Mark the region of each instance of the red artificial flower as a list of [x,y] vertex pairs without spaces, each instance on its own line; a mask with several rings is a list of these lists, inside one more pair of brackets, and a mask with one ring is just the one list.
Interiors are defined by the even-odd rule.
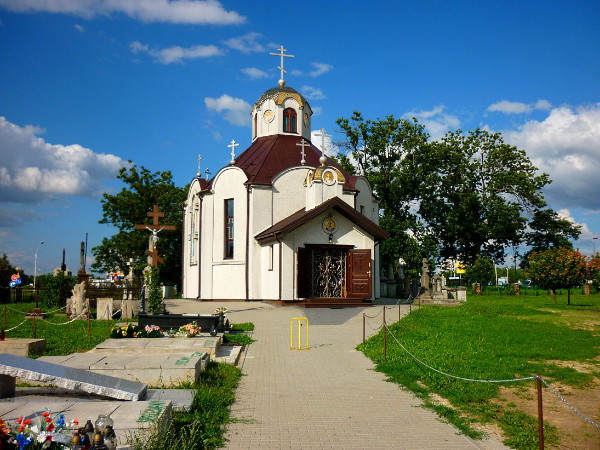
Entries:
[[21,425],[19,428],[19,432],[23,432],[23,431],[25,427],[25,425]]
[[74,418],[76,419],[73,419],[73,423],[76,425],[80,424],[79,423],[78,419]]
[[45,421],[48,423],[52,422],[52,418],[48,417],[47,418],[46,416]]
[[30,424],[32,420],[30,419],[26,419],[23,423],[24,425],[28,425]]
[[50,414],[47,412],[45,412],[41,414],[43,417],[48,417]]
[[23,420],[23,416],[19,416],[18,420],[17,418],[17,423],[20,424],[21,424]]
[[52,432],[54,429],[55,425],[53,424],[49,424],[47,427],[47,431]]

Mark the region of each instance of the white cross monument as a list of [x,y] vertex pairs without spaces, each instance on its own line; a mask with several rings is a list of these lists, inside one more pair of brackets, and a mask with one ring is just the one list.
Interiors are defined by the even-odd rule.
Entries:
[[321,150],[322,154],[320,159],[321,165],[325,165],[326,160],[325,149],[325,138],[327,137],[331,137],[331,135],[326,135],[326,131],[323,127],[315,133],[315,136],[320,137],[321,137]]

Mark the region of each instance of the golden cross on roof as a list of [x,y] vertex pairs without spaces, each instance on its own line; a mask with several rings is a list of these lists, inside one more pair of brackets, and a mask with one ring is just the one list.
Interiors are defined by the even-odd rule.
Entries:
[[279,49],[280,53],[275,53],[271,52],[270,55],[276,56],[280,56],[281,60],[280,66],[277,67],[280,71],[280,76],[279,85],[282,86],[285,84],[284,77],[284,73],[286,73],[285,69],[284,68],[284,57],[290,57],[292,58],[296,56],[283,53],[287,51],[283,46],[279,46],[281,47],[277,49],[278,51]]

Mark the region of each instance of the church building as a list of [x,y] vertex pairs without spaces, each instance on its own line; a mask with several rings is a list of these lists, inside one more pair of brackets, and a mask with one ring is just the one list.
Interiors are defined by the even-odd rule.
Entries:
[[247,149],[235,158],[235,141],[231,142],[232,161],[208,181],[198,174],[191,183],[184,207],[183,297],[200,299],[281,300],[323,299],[333,303],[350,299],[373,299],[379,296],[379,242],[390,235],[378,225],[378,202],[368,181],[363,176],[351,176],[311,143],[312,110],[306,99],[293,88],[285,86],[282,76],[278,86],[264,92],[252,108],[252,143]]

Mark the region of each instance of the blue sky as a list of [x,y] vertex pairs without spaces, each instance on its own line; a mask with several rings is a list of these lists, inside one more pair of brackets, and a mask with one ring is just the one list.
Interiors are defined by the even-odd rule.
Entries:
[[128,159],[153,171],[171,170],[177,185],[186,185],[197,172],[197,155],[202,153],[202,172],[208,167],[213,174],[228,162],[231,138],[241,143],[238,153],[251,144],[250,108],[263,92],[277,84],[279,59],[268,54],[283,44],[295,58],[286,59],[286,83],[306,95],[314,110],[313,129],[325,128],[335,142],[343,138],[334,122],[358,109],[368,119],[392,115],[420,118],[435,139],[450,129],[483,127],[504,133],[505,140],[525,149],[537,166],[555,181],[544,191],[550,206],[584,227],[576,247],[589,255],[600,230],[600,3],[596,1],[455,1],[389,2],[380,1],[308,2],[297,3],[142,0],[0,0],[0,253],[7,253],[11,262],[32,274],[35,249],[43,239],[38,263],[42,274],[61,264],[62,248],[66,248],[68,267],[77,270],[79,244],[88,232],[90,249],[114,230],[101,224],[101,193],[119,191],[115,173]]

